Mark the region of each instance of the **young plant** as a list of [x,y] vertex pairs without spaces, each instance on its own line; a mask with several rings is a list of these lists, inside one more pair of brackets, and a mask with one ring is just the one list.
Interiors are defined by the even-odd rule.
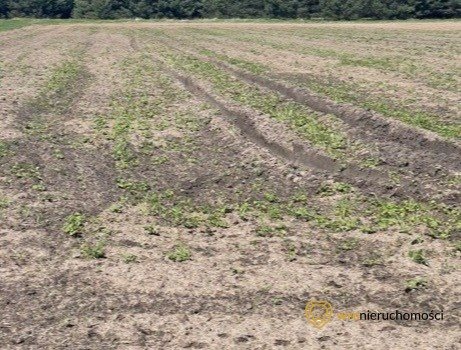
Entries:
[[181,244],[176,245],[173,250],[168,253],[167,254],[167,258],[175,262],[183,262],[191,259],[191,253],[188,247],[185,245],[181,243]]
[[67,234],[71,236],[77,236],[83,233],[83,230],[85,221],[85,217],[80,213],[74,213],[66,218],[65,223],[63,227],[63,231]]
[[104,241],[100,241],[93,245],[87,244],[83,244],[81,248],[81,251],[83,255],[87,258],[94,259],[99,259],[104,258],[106,257],[105,250],[105,245],[106,245]]
[[423,250],[421,249],[417,249],[419,250],[411,250],[409,251],[409,255],[410,259],[419,264],[422,264],[428,266],[428,261]]

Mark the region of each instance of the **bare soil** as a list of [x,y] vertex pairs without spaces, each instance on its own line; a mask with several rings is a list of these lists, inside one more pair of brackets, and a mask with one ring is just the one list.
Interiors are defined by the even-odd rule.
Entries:
[[[460,36],[458,22],[441,22],[305,24],[154,22],[33,26],[0,34],[2,68],[0,102],[0,349],[456,349],[461,346],[460,331],[460,181],[461,156],[459,139],[433,132],[298,86],[292,75],[294,55],[288,54],[282,71],[255,72],[204,52],[205,47],[243,59],[258,57],[276,68],[285,51],[273,49],[261,55],[243,43],[240,51],[206,41],[198,32],[263,35],[274,41],[293,34],[293,42],[317,43],[307,36],[322,31],[330,43],[338,29],[358,43],[361,35],[374,37],[381,31],[399,45],[395,32],[402,33],[402,41],[421,38],[433,46],[440,40]],[[305,319],[304,308],[311,299],[330,301],[335,311],[419,312],[444,311],[443,321],[334,321],[317,330]],[[314,120],[344,143],[333,152],[303,131]],[[451,123],[459,122],[453,101],[438,117]],[[262,105],[248,91],[254,91],[274,102]],[[419,77],[398,76],[410,86],[417,86]],[[241,85],[227,91],[224,76]],[[358,67],[337,72],[363,76]],[[380,41],[374,41],[370,48],[379,57]],[[296,56],[307,66],[313,57]],[[178,63],[181,59],[194,61],[195,66]],[[189,30],[191,43],[185,42]]]

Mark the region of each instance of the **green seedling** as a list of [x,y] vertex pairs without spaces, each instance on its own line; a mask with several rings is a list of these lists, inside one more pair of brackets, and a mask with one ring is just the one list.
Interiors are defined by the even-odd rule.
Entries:
[[85,222],[85,218],[82,214],[78,213],[76,213],[71,215],[66,218],[65,223],[63,227],[63,231],[71,236],[77,236],[83,233],[84,224]]

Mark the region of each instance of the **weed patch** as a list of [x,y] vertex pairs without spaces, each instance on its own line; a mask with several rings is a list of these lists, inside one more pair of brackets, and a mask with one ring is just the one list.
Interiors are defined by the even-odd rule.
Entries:
[[183,244],[179,244],[173,248],[173,250],[167,253],[167,258],[175,262],[183,262],[191,259],[191,252],[189,248],[185,245]]
[[66,218],[63,228],[64,233],[65,233],[71,236],[77,236],[82,234],[85,222],[85,216],[79,213],[74,213]]

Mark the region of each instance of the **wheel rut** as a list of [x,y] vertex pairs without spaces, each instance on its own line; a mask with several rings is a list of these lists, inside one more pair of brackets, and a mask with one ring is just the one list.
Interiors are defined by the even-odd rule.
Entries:
[[264,149],[276,157],[296,166],[302,166],[326,173],[332,176],[337,180],[350,183],[359,188],[364,192],[375,195],[383,195],[401,198],[408,198],[429,199],[428,192],[419,185],[409,180],[402,180],[398,187],[390,184],[388,175],[376,169],[364,169],[354,164],[347,164],[346,166],[337,160],[322,154],[304,144],[294,142],[291,149],[277,142],[268,139],[258,128],[252,118],[248,113],[228,107],[227,104],[213,95],[191,77],[186,76],[167,66],[165,62],[159,61],[158,63],[165,66],[164,70],[183,85],[191,93],[197,96],[219,110],[222,116],[239,130],[244,137],[259,147]]

